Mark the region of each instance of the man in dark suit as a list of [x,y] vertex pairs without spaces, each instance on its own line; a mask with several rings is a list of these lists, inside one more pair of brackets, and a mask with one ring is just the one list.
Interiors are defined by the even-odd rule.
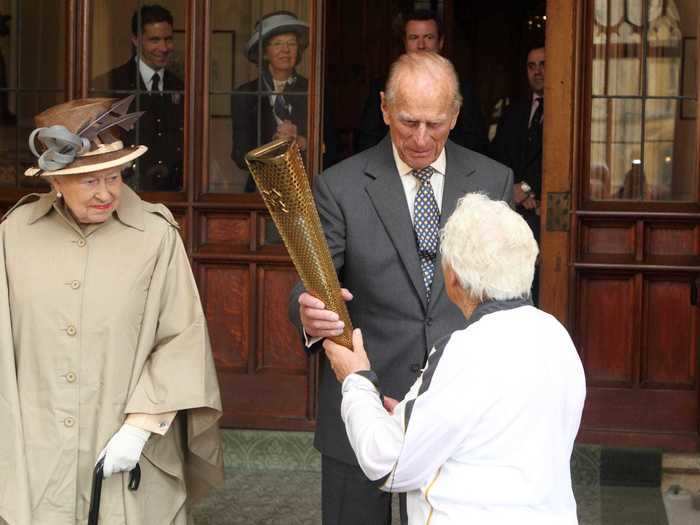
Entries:
[[[441,22],[436,13],[428,10],[415,10],[398,16],[395,23],[397,32],[406,53],[421,51],[441,52],[444,44],[444,36]],[[450,132],[449,138],[457,144],[481,153],[485,153],[488,145],[486,126],[477,97],[468,81],[463,80],[461,84],[463,101],[456,125]],[[386,78],[372,80],[370,85],[369,94],[365,102],[357,134],[355,150],[359,152],[375,145],[386,136],[388,129],[382,118],[380,93],[384,90]]]
[[166,68],[174,51],[173,34],[173,17],[168,10],[158,5],[143,5],[139,11],[134,12],[131,22],[132,42],[135,52],[133,57],[126,63],[96,80],[95,86],[102,89],[137,92],[137,96],[129,111],[145,111],[138,124],[126,137],[127,144],[146,144],[150,150],[137,161],[137,175],[133,183],[136,189],[142,191],[181,191],[183,184],[183,144],[184,112],[183,81]]
[[[544,94],[545,50],[543,46],[538,44],[530,49],[527,56],[527,74],[530,91],[528,97],[507,107],[498,125],[496,135],[491,145],[491,156],[514,171],[514,183],[513,192],[516,209],[524,218],[530,227],[538,243],[540,236],[540,204],[542,184],[542,129],[544,113]],[[537,268],[534,278],[532,292],[533,302],[537,304],[539,281],[539,272]]]
[[[438,230],[454,210],[458,199],[468,192],[482,191],[494,199],[512,200],[512,174],[509,169],[480,154],[461,147],[448,140],[449,131],[455,126],[461,101],[457,76],[451,63],[433,52],[403,54],[392,67],[381,104],[384,119],[390,132],[379,144],[334,166],[315,179],[315,197],[325,234],[344,291],[353,325],[362,329],[372,369],[377,371],[389,405],[392,398],[402,398],[421,371],[434,341],[465,325],[464,317],[446,296],[438,254]],[[362,473],[347,439],[340,413],[341,391],[327,360],[321,359],[319,406],[315,445],[322,453],[322,509],[324,525],[391,523],[390,494],[380,492]],[[290,295],[290,319],[302,330],[309,351],[319,350],[322,338],[342,333],[342,322],[317,299],[305,292],[299,283]]]

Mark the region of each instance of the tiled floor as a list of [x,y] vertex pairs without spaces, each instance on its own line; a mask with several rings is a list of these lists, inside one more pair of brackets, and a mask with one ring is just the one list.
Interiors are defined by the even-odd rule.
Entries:
[[[227,469],[226,487],[215,493],[195,510],[196,525],[259,524],[270,525],[311,525],[320,524],[320,473],[308,471],[254,470]],[[579,525],[668,525],[659,489],[619,487],[585,487],[576,485],[575,491],[579,512]]]
[[228,469],[226,473],[226,486],[212,495],[195,510],[195,525],[261,524],[268,525],[302,525],[320,524],[320,473],[311,471],[256,470]]
[[[311,438],[309,434],[272,432],[264,433],[239,431],[225,434],[225,452],[227,468],[226,485],[197,507],[194,512],[196,525],[227,525],[231,524],[268,525],[320,525],[320,457],[311,447]],[[572,460],[572,475],[578,507],[580,525],[668,525],[659,488],[601,487],[599,479],[600,449],[596,447],[577,447]]]

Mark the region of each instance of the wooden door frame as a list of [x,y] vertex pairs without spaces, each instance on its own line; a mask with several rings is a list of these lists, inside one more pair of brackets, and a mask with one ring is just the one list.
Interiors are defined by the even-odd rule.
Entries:
[[[556,197],[568,198],[572,212],[576,202],[576,188],[574,175],[579,165],[580,153],[578,148],[580,129],[579,125],[581,110],[580,105],[582,45],[585,18],[582,3],[575,0],[549,0],[547,4],[545,97],[548,102],[547,107],[557,109],[545,113],[543,140],[543,186],[541,216],[540,266],[541,270],[539,299],[541,308],[559,319],[566,327],[570,329],[569,306],[573,275],[571,271],[573,232],[570,227],[554,230],[548,227],[548,221],[555,222],[547,203]],[[567,220],[568,224],[573,225],[575,221]]]

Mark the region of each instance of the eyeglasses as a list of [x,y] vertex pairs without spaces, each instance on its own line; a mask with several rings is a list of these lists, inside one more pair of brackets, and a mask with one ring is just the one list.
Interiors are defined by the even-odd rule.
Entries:
[[285,48],[297,48],[299,43],[295,40],[293,41],[289,40],[291,41],[279,41],[273,42],[268,45],[268,47],[275,49],[275,50]]

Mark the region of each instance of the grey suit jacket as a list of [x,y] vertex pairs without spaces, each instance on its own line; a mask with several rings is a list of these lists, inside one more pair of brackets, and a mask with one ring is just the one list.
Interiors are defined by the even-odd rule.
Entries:
[[[438,262],[431,292],[431,302],[427,304],[413,227],[405,194],[392,153],[391,141],[388,136],[379,144],[332,167],[316,178],[314,189],[315,199],[330,251],[342,285],[353,293],[354,299],[347,304],[353,325],[362,330],[365,346],[373,369],[378,374],[383,393],[400,400],[417,378],[431,348],[436,340],[464,326],[465,318],[449,300],[444,289],[444,277]],[[458,199],[466,193],[480,191],[495,199],[511,202],[513,177],[510,169],[486,157],[448,141],[446,145],[446,170],[441,209],[441,228],[454,210]],[[355,456],[349,444],[340,414],[341,389],[326,359],[321,356],[318,419],[314,445],[321,453],[348,463],[356,464]],[[298,301],[304,287],[299,282],[290,295],[289,318],[301,330]]]

